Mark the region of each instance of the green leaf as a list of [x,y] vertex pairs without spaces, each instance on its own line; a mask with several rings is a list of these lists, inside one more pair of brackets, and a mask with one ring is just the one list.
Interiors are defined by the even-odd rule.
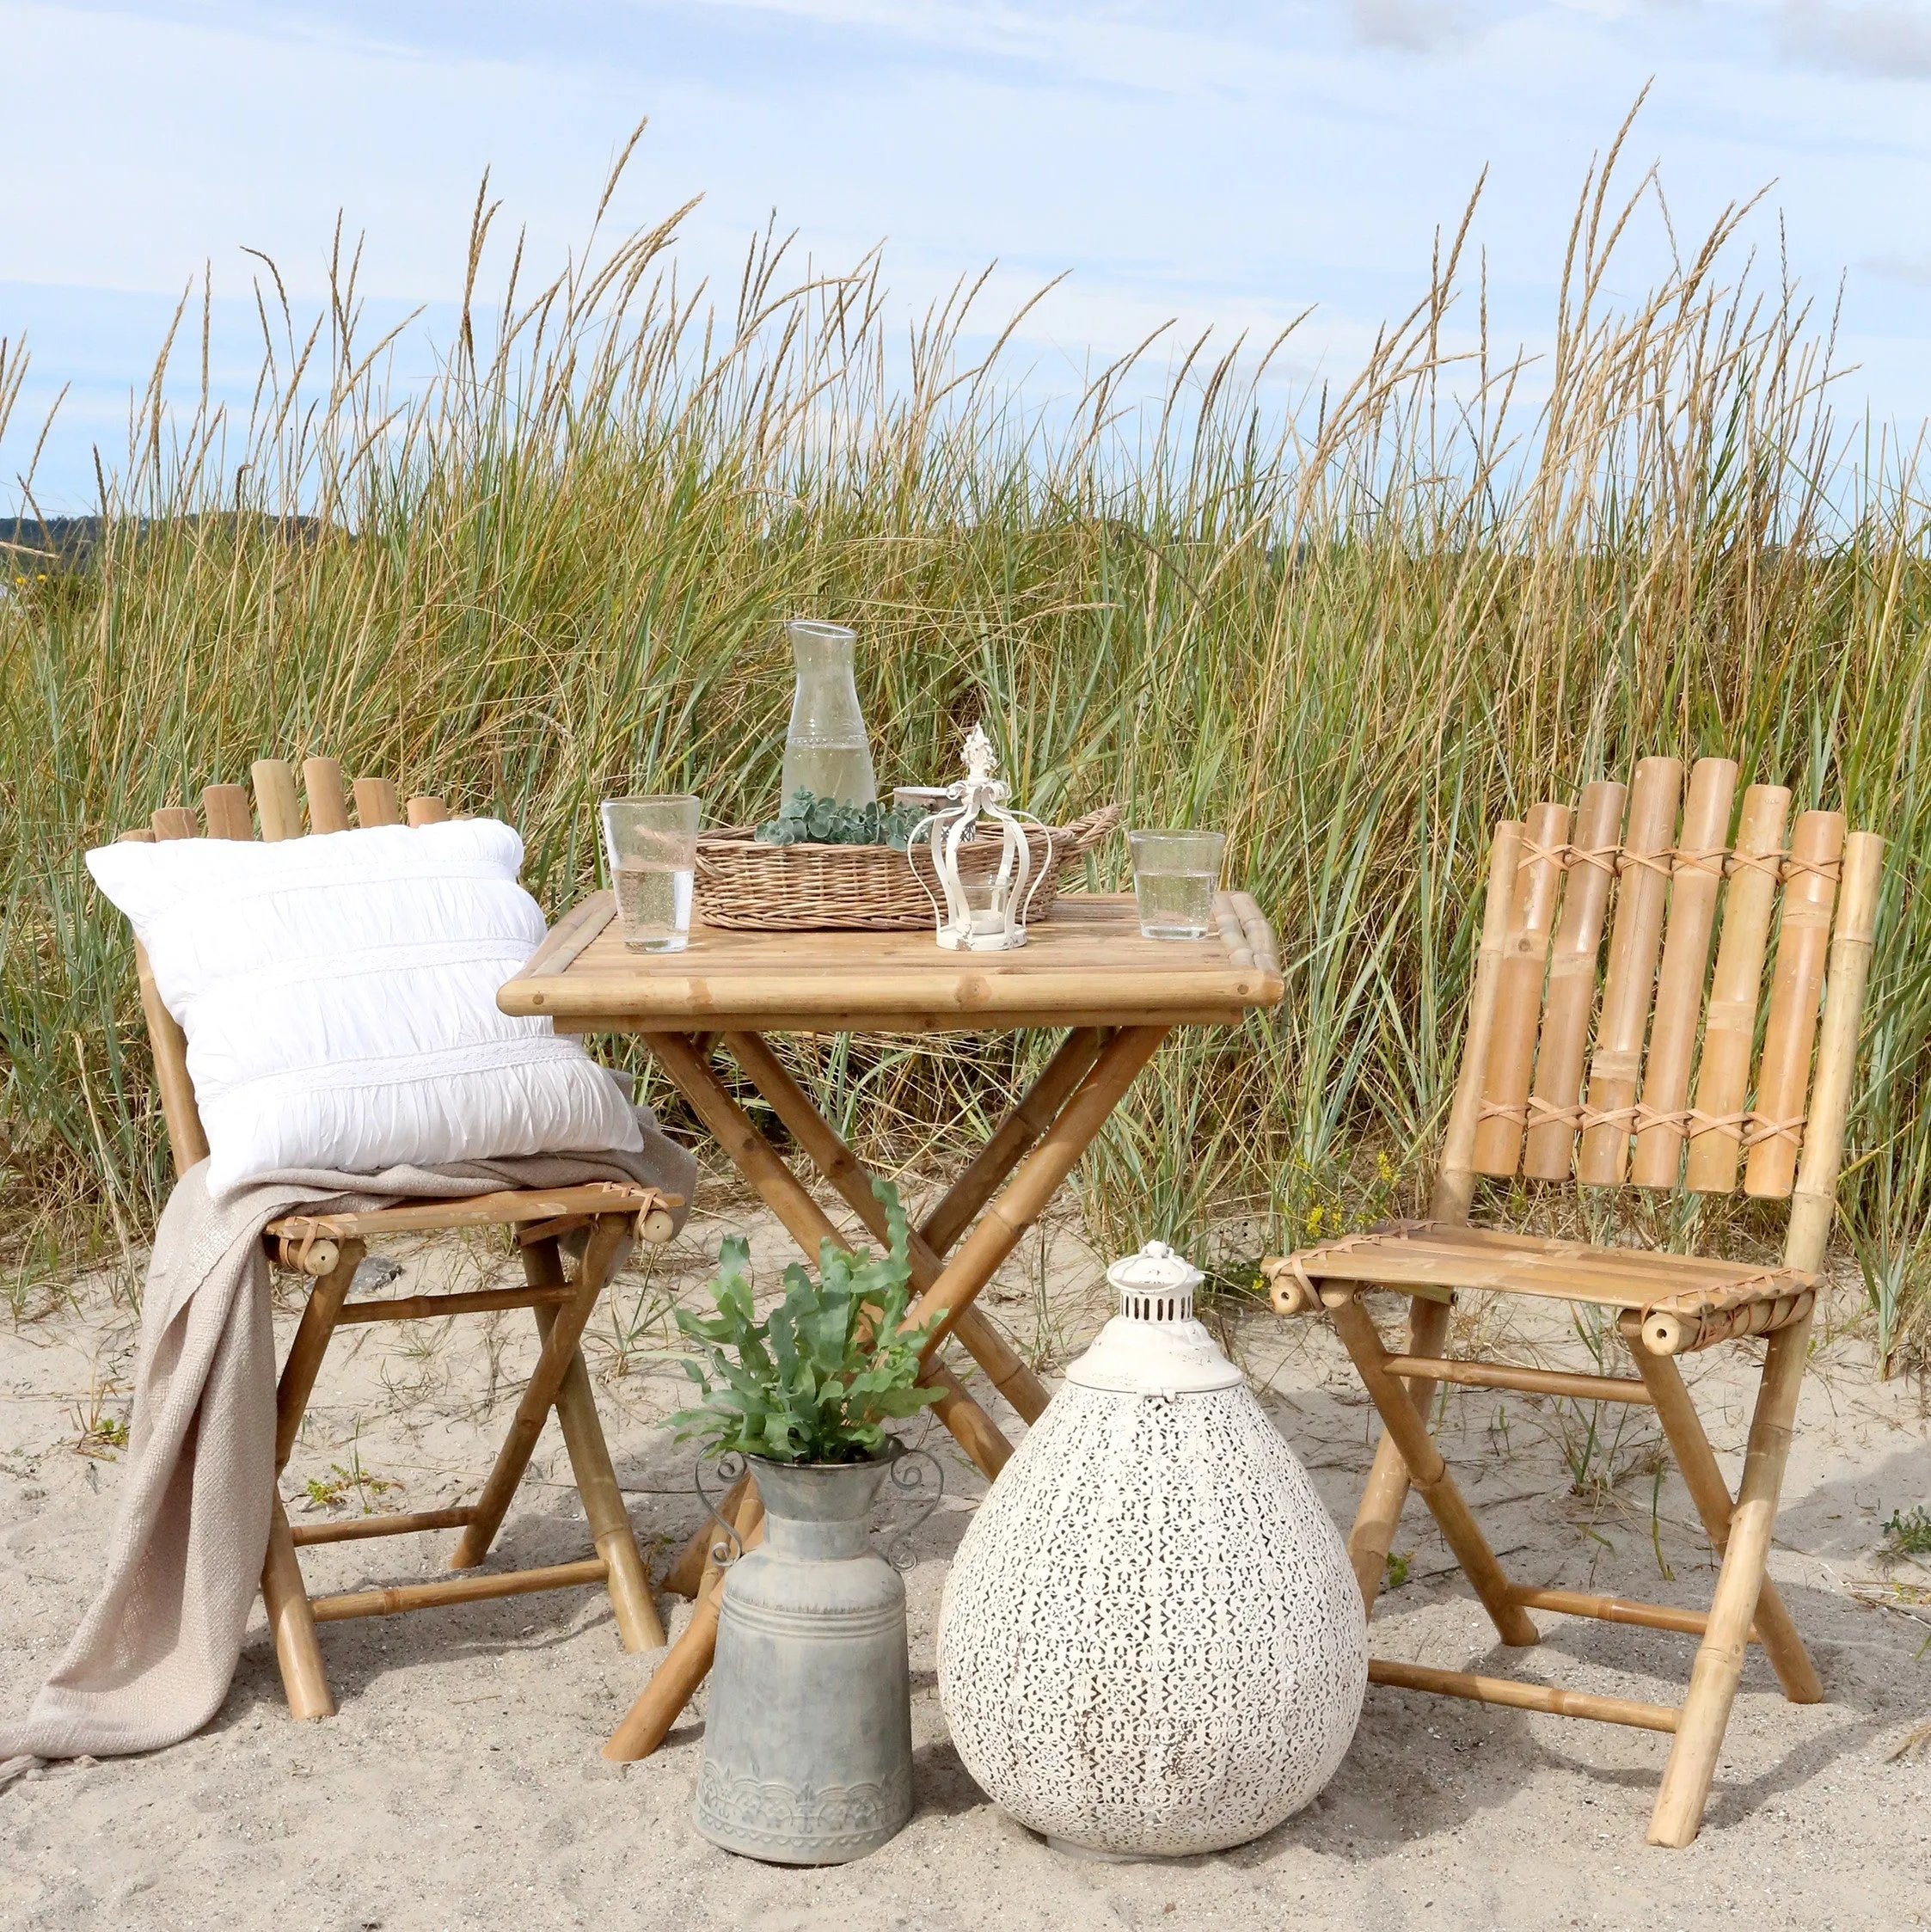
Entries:
[[788,1461],[837,1463],[878,1452],[886,1444],[882,1421],[909,1416],[937,1398],[938,1390],[917,1386],[919,1353],[930,1330],[900,1332],[910,1302],[909,1224],[894,1189],[874,1183],[885,1211],[890,1251],[882,1257],[823,1242],[817,1280],[798,1262],[785,1268],[782,1298],[763,1322],[757,1318],[747,1243],[737,1236],[726,1240],[709,1291],[716,1314],[676,1310],[679,1332],[698,1349],[682,1364],[702,1393],[702,1402],[672,1415],[677,1439],[700,1437],[711,1454],[741,1452]]

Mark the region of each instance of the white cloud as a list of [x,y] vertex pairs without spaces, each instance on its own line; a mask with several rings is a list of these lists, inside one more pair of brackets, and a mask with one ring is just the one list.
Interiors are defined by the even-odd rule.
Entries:
[[1464,44],[1474,31],[1474,23],[1466,6],[1458,0],[1349,0],[1348,13],[1352,33],[1365,45],[1419,53],[1439,52]]
[[1931,7],[1909,0],[1784,0],[1779,21],[1781,43],[1787,56],[1804,64],[1848,75],[1885,80],[1931,78]]

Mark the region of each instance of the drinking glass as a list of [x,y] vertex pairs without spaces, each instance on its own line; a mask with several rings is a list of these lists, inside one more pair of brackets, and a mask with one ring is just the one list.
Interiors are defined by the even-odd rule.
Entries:
[[688,945],[701,799],[689,794],[659,794],[607,800],[600,809],[608,863],[616,895],[623,942],[628,950],[648,953],[682,951]]
[[1140,929],[1144,936],[1158,939],[1199,940],[1213,929],[1212,901],[1217,886],[1225,839],[1223,834],[1211,831],[1170,829],[1129,831]]

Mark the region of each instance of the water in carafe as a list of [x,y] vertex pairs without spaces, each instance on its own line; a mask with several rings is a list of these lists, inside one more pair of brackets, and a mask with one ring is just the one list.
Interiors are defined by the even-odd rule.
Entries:
[[796,619],[785,625],[793,646],[797,677],[794,706],[787,735],[782,782],[784,800],[802,787],[820,798],[834,798],[852,805],[869,804],[877,799],[876,783],[867,732],[856,695],[854,663],[855,634],[848,628]]

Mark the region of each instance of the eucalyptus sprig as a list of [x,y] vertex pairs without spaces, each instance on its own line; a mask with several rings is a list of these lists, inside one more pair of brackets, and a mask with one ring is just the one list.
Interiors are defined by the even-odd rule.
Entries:
[[779,846],[800,843],[858,845],[886,845],[904,851],[923,813],[910,807],[887,807],[876,801],[857,807],[838,800],[815,796],[807,788],[795,788],[775,819],[757,825],[757,841]]
[[885,1420],[910,1415],[936,1399],[937,1390],[917,1386],[920,1353],[931,1328],[907,1331],[901,1327],[910,1300],[908,1222],[894,1187],[874,1182],[886,1216],[890,1248],[885,1257],[844,1249],[828,1238],[821,1244],[817,1282],[796,1262],[784,1271],[785,1297],[763,1322],[756,1316],[747,1242],[740,1236],[726,1238],[709,1290],[719,1312],[711,1317],[677,1309],[678,1328],[699,1350],[683,1362],[686,1372],[702,1391],[702,1402],[673,1415],[678,1438],[700,1438],[712,1455],[742,1453],[794,1463],[861,1461],[885,1448]]

